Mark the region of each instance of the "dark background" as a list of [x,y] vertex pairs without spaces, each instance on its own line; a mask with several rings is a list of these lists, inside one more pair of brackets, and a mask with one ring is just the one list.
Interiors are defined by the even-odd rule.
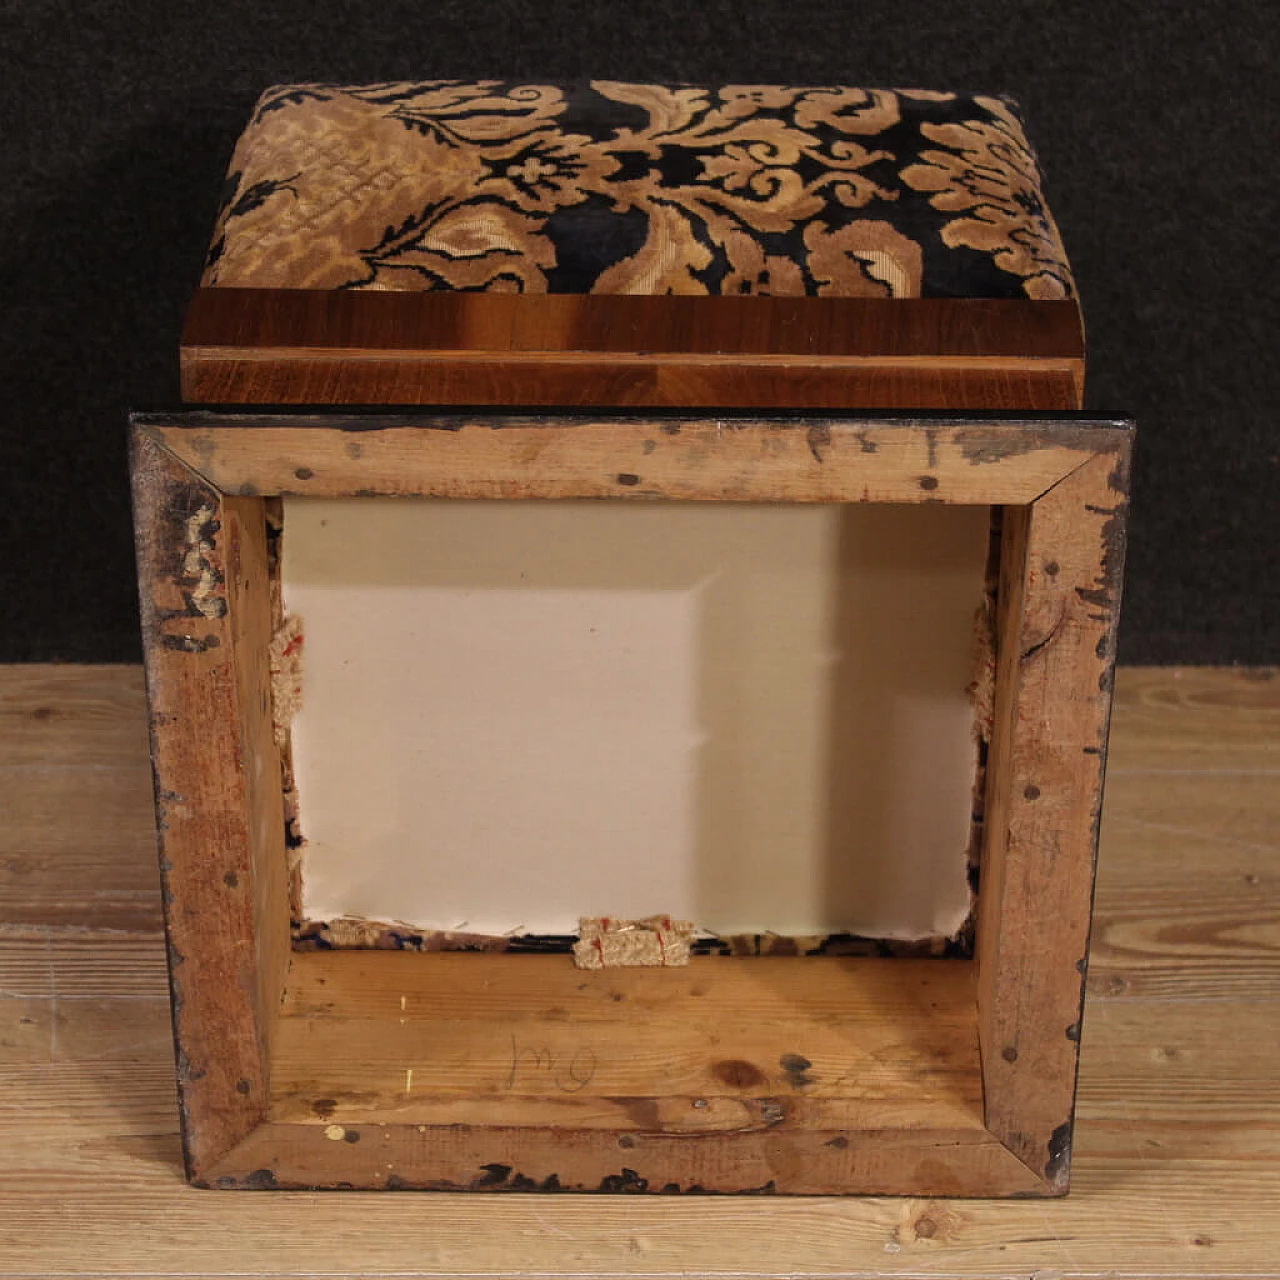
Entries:
[[326,0],[300,3],[83,3],[13,0],[0,17],[2,139],[0,189],[0,660],[134,661],[139,657],[124,451],[125,408],[177,402],[176,344],[185,301],[195,284],[230,149],[260,89],[280,81],[491,77],[831,83],[1008,91],[1022,102],[1083,297],[1090,341],[1089,407],[1135,413],[1140,435],[1121,660],[1133,663],[1273,663],[1280,659],[1280,538],[1276,259],[1278,3],[1212,3],[882,2],[863,4],[784,0],[705,4],[472,0],[468,3]]

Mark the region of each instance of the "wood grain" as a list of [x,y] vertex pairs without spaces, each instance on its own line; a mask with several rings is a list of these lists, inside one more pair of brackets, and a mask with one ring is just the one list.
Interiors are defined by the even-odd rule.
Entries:
[[1129,452],[1122,447],[1115,455],[1094,457],[1029,506],[1006,512],[1000,574],[995,717],[988,769],[977,944],[979,1021],[988,1128],[1063,1191],[1069,1170],[1075,1080],[1081,1019],[1124,554]]
[[[221,508],[227,550],[225,574],[238,714],[240,771],[244,784],[249,848],[249,881],[242,888],[251,899],[257,988],[256,1023],[268,1072],[291,951],[289,893],[281,756],[275,738],[269,656],[268,650],[275,627],[275,585],[269,565],[265,502],[247,498],[224,498]],[[224,873],[224,890],[242,886],[229,884]],[[210,769],[224,764],[211,757]]]
[[[84,784],[90,770],[98,768],[130,770],[149,767],[149,747],[145,722],[136,715],[144,689],[142,668],[135,666],[0,665],[0,768],[62,770],[81,769],[76,779]],[[53,839],[56,829],[51,825],[45,833]]]
[[511,355],[592,352],[644,356],[680,353],[713,356],[891,357],[1080,359],[1085,351],[1079,309],[1075,300],[903,299],[843,297],[509,294],[481,292],[203,288],[194,293],[182,332],[182,348],[292,348]]
[[269,1176],[275,1185],[323,1186],[342,1181],[377,1186],[649,1190],[707,1188],[812,1193],[830,1183],[871,1192],[904,1185],[961,1194],[979,1185],[1008,1193],[1035,1193],[1040,1182],[992,1139],[984,1127],[971,969],[968,962],[695,958],[690,967],[660,972],[575,970],[562,957],[338,952],[297,956],[278,1038],[270,1124],[206,1176],[213,1185]]
[[162,927],[156,888],[151,772],[145,719],[137,715],[144,688],[140,667],[25,666],[0,668],[0,812],[5,818],[0,848],[0,920],[10,924],[43,924],[153,931]]
[[1132,428],[1122,421],[1065,415],[1060,419],[1017,418],[959,422],[952,417],[908,418],[723,415],[697,418],[594,414],[424,413],[404,415],[246,412],[134,415],[135,428],[223,492],[275,496],[428,496],[458,498],[603,498],[742,501],[1021,504],[1033,501],[1094,454],[1126,448]]
[[1057,362],[1017,364],[989,360],[976,367],[960,362],[917,365],[887,361],[765,365],[724,361],[669,359],[656,366],[600,357],[546,365],[532,361],[415,359],[296,352],[282,365],[251,357],[234,358],[217,351],[199,353],[199,363],[186,373],[184,401],[193,404],[335,404],[592,406],[602,404],[655,408],[685,405],[743,409],[774,401],[798,408],[837,410],[847,405],[884,410],[1047,410],[1078,407],[1081,402],[1078,374]]
[[1265,771],[1280,773],[1280,735],[1274,731],[1280,707],[1280,678],[1275,669],[1224,669],[1173,667],[1128,670],[1116,693],[1128,729],[1109,757],[1109,775],[1133,772],[1217,776]]
[[[151,770],[145,758],[131,765],[76,766],[38,763],[0,766],[0,813],[8,826],[0,859],[0,899],[7,922],[36,924],[54,920],[66,925],[144,930],[161,927],[156,891]],[[118,813],[118,821],[102,822],[103,810]]]
[[201,1179],[201,1185],[227,1189],[317,1189],[351,1187],[486,1192],[588,1192],[637,1195],[775,1195],[781,1187],[796,1195],[817,1195],[833,1181],[860,1194],[893,1194],[907,1184],[923,1195],[963,1195],[974,1186],[987,1187],[990,1195],[1041,1195],[1040,1183],[1010,1151],[980,1128],[911,1130],[807,1129],[781,1133],[754,1126],[696,1136],[672,1133],[617,1136],[581,1128],[539,1130],[526,1126],[481,1128],[467,1123],[433,1126],[384,1123],[365,1128],[272,1122],[258,1128]]
[[1122,670],[1117,684],[1115,716],[1121,731],[1114,735],[1108,763],[1106,835],[1123,844],[1127,857],[1101,861],[1090,975],[1091,1009],[1100,997],[1214,1003],[1258,995],[1261,975],[1274,974],[1280,963],[1280,864],[1274,855],[1280,835],[1280,683],[1277,670],[1176,668]]
[[281,1025],[272,1108],[276,1118],[369,1123],[376,1117],[410,1123],[482,1123],[579,1125],[635,1133],[709,1133],[745,1129],[877,1129],[945,1127],[981,1133],[982,1100],[970,965],[964,962],[824,958],[801,964],[790,958],[695,958],[689,967],[656,975],[636,970],[582,972],[555,956],[319,952],[296,957]]
[[[1102,863],[1098,891],[1099,912],[1092,948],[1091,993],[1130,998],[1219,1000],[1256,992],[1258,974],[1280,963],[1280,864],[1274,854],[1280,842],[1280,790],[1274,770],[1241,770],[1245,734],[1233,734],[1236,765],[1226,772],[1211,764],[1203,773],[1181,769],[1111,770],[1108,782],[1107,832],[1133,853],[1124,863]],[[1267,758],[1273,744],[1258,732],[1255,757]],[[1150,758],[1165,757],[1168,748],[1157,739]],[[1135,752],[1126,735],[1119,740],[1122,749]],[[1199,886],[1192,897],[1184,890],[1188,881]],[[1148,731],[1140,717],[1138,737]]]
[[912,408],[1066,408],[1080,405],[1084,337],[1075,301],[1024,302],[1000,300],[469,294],[426,292],[203,289],[192,298],[181,345],[183,399],[189,403],[681,405]]
[[[246,595],[245,560],[253,563],[252,536],[242,521],[244,503],[230,502],[147,437],[132,437],[139,584],[156,799],[156,821],[178,1055],[178,1078],[188,1170],[194,1174],[241,1139],[265,1113],[268,1077],[265,986],[275,974],[258,962],[264,945],[255,916],[258,852],[269,791],[279,812],[279,778],[271,788],[267,761],[254,753],[259,742],[270,739],[270,709],[259,697],[246,703],[245,661],[265,664],[265,652],[247,654],[253,610],[231,611],[229,601]],[[270,624],[269,591],[261,549],[253,573],[262,607],[256,612]],[[267,935],[280,937],[281,926],[267,925]],[[277,827],[283,865],[283,820]]]
[[[939,1199],[762,1199],[535,1196],[211,1196],[183,1185],[176,1119],[163,942],[155,930],[87,929],[75,924],[96,901],[112,920],[111,890],[126,886],[151,849],[98,848],[96,872],[66,866],[59,898],[76,906],[69,922],[55,901],[43,923],[5,924],[12,897],[0,894],[0,1224],[0,1268],[9,1274],[361,1275],[558,1275],[929,1276],[977,1279],[1050,1273],[1071,1280],[1107,1276],[1274,1277],[1280,1243],[1280,1096],[1273,1086],[1280,1031],[1280,957],[1273,947],[1238,946],[1230,920],[1250,929],[1262,902],[1274,907],[1280,842],[1265,822],[1280,729],[1275,680],[1258,671],[1120,670],[1112,738],[1113,775],[1104,815],[1089,1006],[1083,1040],[1072,1196],[1062,1201],[988,1203]],[[49,759],[93,756],[112,735],[135,743],[146,727],[137,668],[24,667],[0,670],[0,714],[10,736],[29,728]],[[0,833],[0,845],[45,848],[51,885],[78,831],[20,791]],[[1160,969],[1158,988],[1108,982],[1135,975],[1134,955],[1111,950],[1109,930],[1140,915],[1149,921],[1142,963]],[[134,793],[104,787],[97,794],[97,823],[141,828],[148,802]],[[1226,927],[1203,932],[1193,955],[1177,932],[1181,915],[1208,900]],[[1153,836],[1125,819],[1151,821],[1175,798],[1165,831]],[[1263,847],[1247,852],[1213,840],[1217,831]],[[1229,761],[1229,780],[1216,767],[1215,736]]]

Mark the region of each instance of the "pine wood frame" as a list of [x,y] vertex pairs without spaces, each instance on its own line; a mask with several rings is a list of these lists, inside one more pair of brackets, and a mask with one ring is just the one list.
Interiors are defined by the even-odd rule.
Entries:
[[[189,1178],[203,1186],[1009,1195],[1056,1195],[1066,1191],[1083,989],[1124,545],[1130,423],[1071,414],[910,415],[577,411],[360,412],[329,407],[291,412],[249,409],[135,415],[131,432],[137,542],[184,1141]],[[290,952],[278,752],[272,737],[266,650],[271,628],[264,503],[280,495],[972,503],[1003,507],[995,724],[990,759],[975,961],[703,959],[683,970],[579,973],[562,957]],[[457,1085],[415,1096],[400,1086],[405,1064],[444,1044]],[[858,1078],[833,1078],[854,1035]],[[705,1028],[724,1025],[719,1047]]]

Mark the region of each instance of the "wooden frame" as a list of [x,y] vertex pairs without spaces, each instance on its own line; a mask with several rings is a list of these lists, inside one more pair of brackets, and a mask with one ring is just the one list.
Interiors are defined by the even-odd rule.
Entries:
[[1050,410],[1080,407],[1084,372],[1084,335],[1075,300],[739,296],[552,295],[214,288],[196,291],[187,315],[181,346],[182,395],[187,403],[460,405],[686,406],[966,410]]
[[[132,439],[138,553],[184,1139],[189,1177],[211,1187],[411,1187],[512,1190],[855,1192],[930,1195],[1056,1195],[1067,1188],[1075,1076],[1124,542],[1130,424],[1075,415],[910,416],[491,411],[375,413],[326,409],[287,413],[253,410],[135,415]],[[681,970],[579,972],[563,957],[290,952],[279,753],[272,732],[267,650],[272,624],[264,503],[279,495],[974,503],[1003,507],[995,701],[975,960],[702,959]]]

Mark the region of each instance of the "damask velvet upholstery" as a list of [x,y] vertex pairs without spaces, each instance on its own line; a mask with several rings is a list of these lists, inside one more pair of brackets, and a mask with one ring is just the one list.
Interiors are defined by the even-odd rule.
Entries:
[[736,85],[708,88],[596,81],[571,84],[433,81],[352,86],[309,84],[278,86],[263,94],[235,151],[203,282],[206,286],[335,289],[963,297],[1052,299],[1074,296],[1072,277],[1035,160],[1013,104],[1003,98],[921,91]]

